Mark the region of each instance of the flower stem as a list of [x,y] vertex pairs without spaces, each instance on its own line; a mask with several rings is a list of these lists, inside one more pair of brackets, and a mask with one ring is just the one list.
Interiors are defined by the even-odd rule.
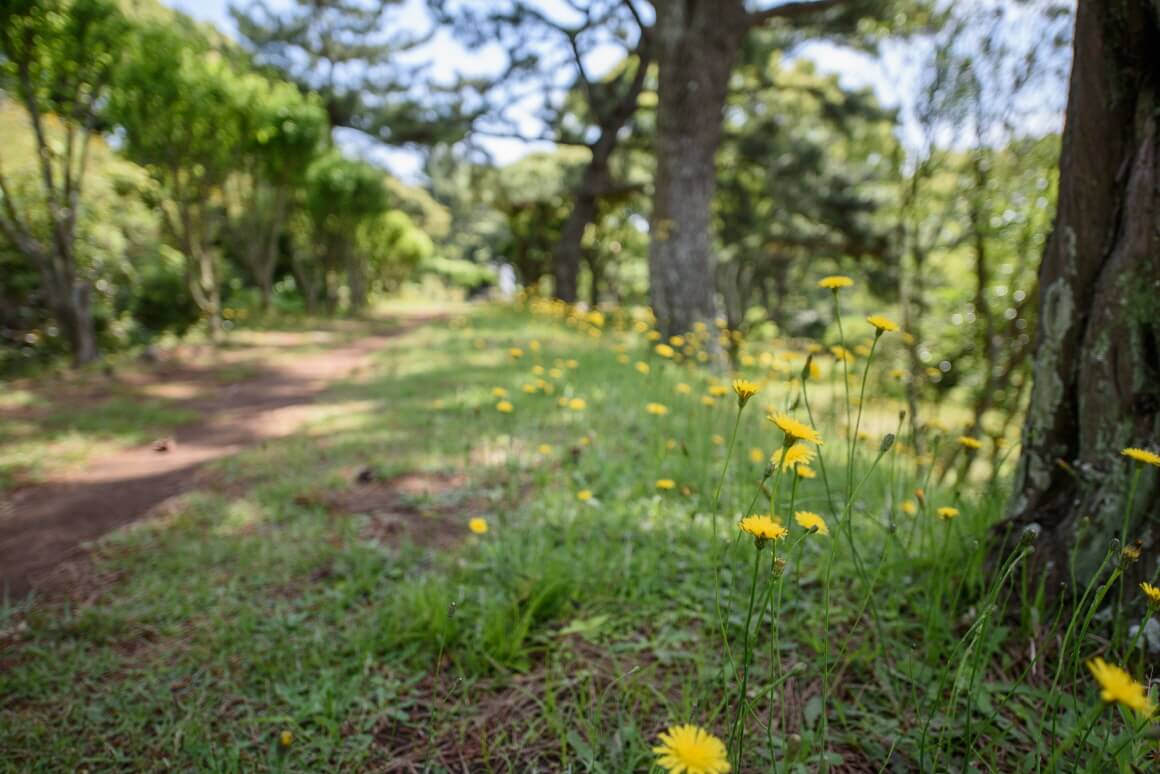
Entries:
[[744,742],[744,716],[746,701],[749,667],[751,659],[750,636],[750,630],[756,595],[756,590],[761,554],[761,550],[755,550],[755,555],[749,600],[744,633],[742,661],[742,678],[738,694],[737,707],[732,737],[736,740],[736,751],[734,759],[739,764],[742,758]]
[[717,535],[717,526],[720,496],[733,454],[741,415],[743,407],[739,405],[735,418],[731,434],[727,453],[717,485],[714,493],[713,504],[713,512],[712,525],[714,539]]

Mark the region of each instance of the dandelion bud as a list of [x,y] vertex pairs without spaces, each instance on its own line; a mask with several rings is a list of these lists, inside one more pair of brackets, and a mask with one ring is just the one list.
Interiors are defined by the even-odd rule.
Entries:
[[880,454],[885,454],[893,445],[895,441],[895,435],[891,433],[887,433],[883,438],[879,450]]
[[1034,543],[1040,535],[1042,530],[1040,526],[1035,523],[1030,523],[1021,531],[1018,547],[1025,548]]
[[1137,562],[1141,557],[1142,542],[1137,540],[1134,545],[1124,546],[1121,552],[1121,555],[1123,559],[1129,562]]
[[784,572],[786,565],[786,561],[782,558],[779,557],[774,560],[773,565],[773,573],[774,577],[780,577]]
[[786,738],[785,749],[785,754],[787,759],[792,761],[796,759],[802,748],[802,738],[799,734],[795,733],[790,735]]

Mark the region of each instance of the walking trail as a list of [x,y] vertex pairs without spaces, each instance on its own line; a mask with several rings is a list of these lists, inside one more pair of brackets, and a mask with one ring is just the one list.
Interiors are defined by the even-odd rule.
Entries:
[[[193,395],[177,404],[197,414],[198,418],[171,431],[161,451],[152,442],[91,458],[82,468],[51,476],[39,483],[0,494],[0,597],[22,598],[59,565],[83,551],[83,544],[143,517],[163,501],[195,488],[198,470],[207,462],[225,457],[262,442],[294,433],[321,409],[317,399],[329,386],[361,370],[390,341],[436,316],[422,315],[410,318],[388,333],[375,333],[332,348],[263,363],[257,373],[222,387],[211,370],[189,368],[180,362],[159,370],[150,377],[168,386],[191,386]],[[301,344],[297,333],[289,340]]]

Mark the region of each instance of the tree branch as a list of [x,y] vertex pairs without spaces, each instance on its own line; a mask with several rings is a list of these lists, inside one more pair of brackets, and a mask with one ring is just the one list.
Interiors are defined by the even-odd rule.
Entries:
[[810,1],[801,0],[758,11],[754,11],[748,14],[748,22],[750,27],[759,26],[773,19],[784,19],[794,21],[827,11],[844,4],[847,0],[814,0]]

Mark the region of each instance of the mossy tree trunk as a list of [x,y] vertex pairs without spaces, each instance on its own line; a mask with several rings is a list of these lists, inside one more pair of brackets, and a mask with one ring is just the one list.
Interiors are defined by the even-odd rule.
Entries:
[[1054,592],[1068,575],[1071,560],[1079,583],[1090,577],[1116,539],[1151,541],[1150,560],[1155,561],[1160,521],[1160,477],[1156,468],[1143,469],[1131,512],[1125,519],[1130,481],[1137,465],[1119,455],[1124,446],[1155,446],[1160,436],[1160,54],[1160,6],[1152,0],[1080,0],[1077,9],[1074,56],[1060,163],[1059,199],[1055,226],[1045,250],[1039,277],[1040,308],[1032,389],[1010,517],[1001,527],[1009,538],[1032,523],[1043,530],[1037,555],[1046,559]]

